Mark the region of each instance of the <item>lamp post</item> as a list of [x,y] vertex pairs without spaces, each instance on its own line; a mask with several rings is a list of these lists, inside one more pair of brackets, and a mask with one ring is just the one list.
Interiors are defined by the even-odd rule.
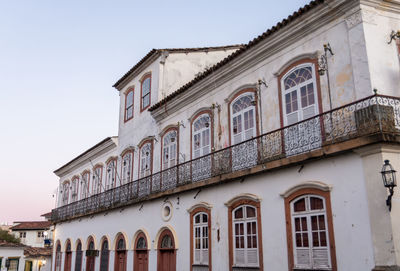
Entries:
[[391,211],[392,203],[391,205],[391,200],[394,193],[394,189],[397,185],[396,180],[396,170],[394,170],[392,166],[389,161],[390,160],[385,160],[381,172],[384,186],[389,189],[389,193],[388,197],[386,201],[386,205],[389,207],[389,211]]

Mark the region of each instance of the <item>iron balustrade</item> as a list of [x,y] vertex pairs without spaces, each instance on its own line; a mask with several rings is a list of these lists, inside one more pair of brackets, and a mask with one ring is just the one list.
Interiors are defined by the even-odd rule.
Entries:
[[52,210],[52,221],[59,221],[121,206],[146,199],[149,195],[171,190],[180,186],[203,181],[212,177],[249,168],[271,161],[312,151],[327,145],[344,141],[363,136],[379,133],[399,135],[400,131],[400,99],[396,97],[374,95],[288,126],[278,129],[229,147],[216,151],[204,156],[185,162],[143,178],[129,182],[123,185]]

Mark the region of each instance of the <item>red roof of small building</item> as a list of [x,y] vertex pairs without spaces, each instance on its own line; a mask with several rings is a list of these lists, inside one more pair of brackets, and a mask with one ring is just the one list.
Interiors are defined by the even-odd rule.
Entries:
[[42,247],[28,247],[24,249],[24,256],[31,257],[42,257],[51,256],[52,254],[52,247],[40,248]]
[[51,225],[52,223],[49,221],[29,221],[25,222],[14,222],[19,224],[16,225],[9,228],[13,231],[18,230],[33,230],[48,229]]

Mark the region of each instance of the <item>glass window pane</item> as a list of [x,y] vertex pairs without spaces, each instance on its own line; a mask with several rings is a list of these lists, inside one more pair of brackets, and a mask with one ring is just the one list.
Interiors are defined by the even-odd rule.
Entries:
[[310,200],[311,210],[319,210],[324,209],[323,200],[319,198],[314,197],[310,197]]
[[238,219],[243,218],[243,208],[241,207],[235,211],[235,219]]
[[256,217],[256,209],[252,207],[248,206],[246,208],[246,213],[248,218]]
[[305,199],[303,199],[305,198],[301,199],[295,202],[294,205],[294,211],[296,212],[300,212],[305,211]]

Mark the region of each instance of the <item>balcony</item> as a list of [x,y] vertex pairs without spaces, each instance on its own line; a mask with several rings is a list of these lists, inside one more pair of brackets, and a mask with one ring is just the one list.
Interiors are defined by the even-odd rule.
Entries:
[[57,222],[119,208],[138,202],[215,184],[235,179],[310,159],[330,155],[355,148],[378,142],[393,142],[400,143],[400,98],[378,95],[374,95],[286,127],[265,134],[233,146],[213,152],[208,155],[179,164],[174,167],[162,171],[79,201],[52,210],[52,221]]

